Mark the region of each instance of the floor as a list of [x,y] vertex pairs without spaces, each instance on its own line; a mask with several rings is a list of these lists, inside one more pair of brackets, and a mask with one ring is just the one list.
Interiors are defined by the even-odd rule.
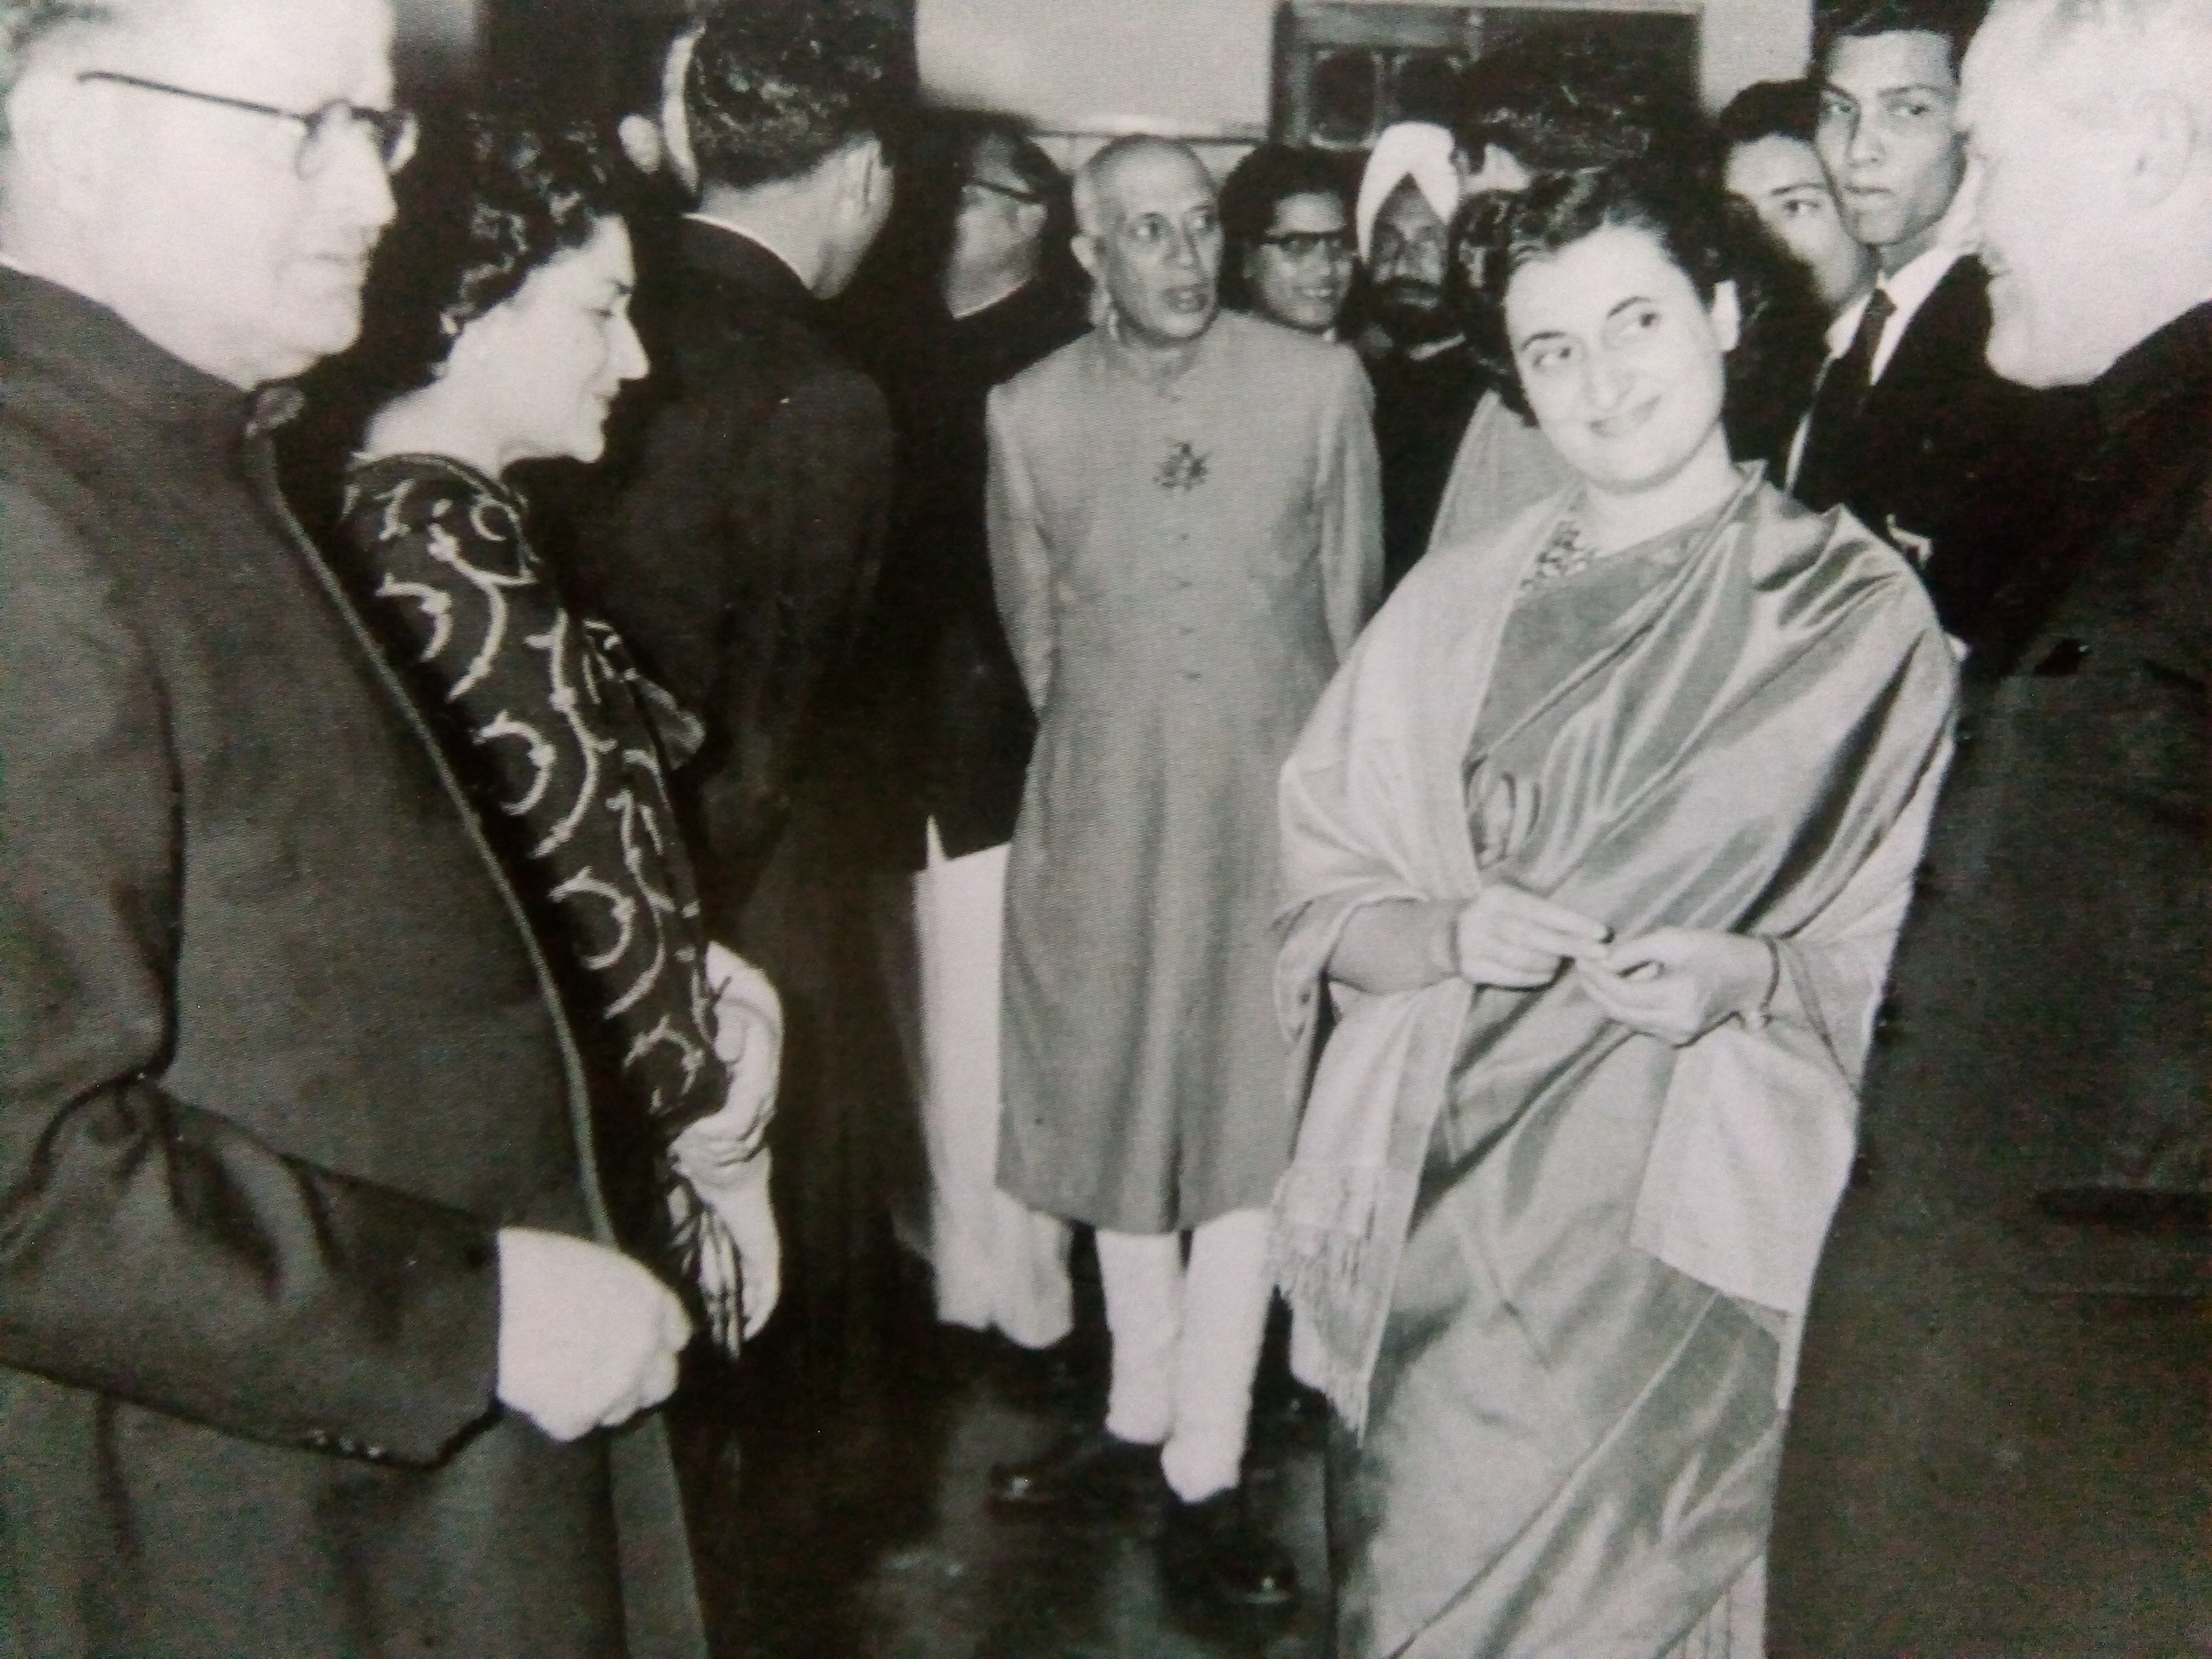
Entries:
[[983,1502],[990,1467],[1041,1451],[1067,1423],[1096,1412],[1100,1358],[1095,1346],[1079,1365],[1079,1391],[1049,1403],[1010,1390],[963,1345],[940,1340],[902,1285],[878,1297],[876,1328],[848,1330],[843,1356],[764,1342],[739,1370],[691,1377],[673,1424],[694,1517],[694,1544],[714,1654],[752,1659],[1320,1659],[1328,1652],[1319,1419],[1293,1402],[1275,1358],[1247,1474],[1255,1508],[1297,1561],[1305,1591],[1296,1607],[1271,1613],[1215,1614],[1165,1594],[1155,1561],[1156,1515],[1048,1521],[995,1517]]

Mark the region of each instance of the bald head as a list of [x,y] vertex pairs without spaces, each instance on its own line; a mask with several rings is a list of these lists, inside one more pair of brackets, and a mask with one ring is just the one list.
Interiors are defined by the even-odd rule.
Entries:
[[1195,340],[1210,325],[1217,310],[1217,285],[1223,249],[1213,179],[1197,155],[1184,144],[1155,137],[1118,139],[1091,157],[1076,174],[1073,196],[1079,229],[1073,246],[1078,258],[1101,288],[1124,341],[1139,346],[1168,350]]
[[[384,0],[0,0],[9,6],[11,76],[0,246],[20,262],[118,313],[143,335],[194,367],[242,387],[295,374],[354,338],[367,258],[393,210],[386,162],[397,161],[391,52],[394,20]],[[311,147],[307,114],[338,106],[371,115],[324,124]]]
[[1212,189],[1211,175],[1195,153],[1185,143],[1154,136],[1140,135],[1116,138],[1097,151],[1077,170],[1073,180],[1073,201],[1079,229],[1093,237],[1107,234],[1121,202],[1133,190],[1140,195],[1149,194],[1156,183],[1164,180],[1194,181],[1210,192]]
[[1990,360],[2001,374],[2030,385],[2076,384],[2094,380],[2129,349],[2212,294],[2212,0],[1998,0],[1964,63],[1959,116],[1975,165],[1966,204],[1967,228],[1992,274]]

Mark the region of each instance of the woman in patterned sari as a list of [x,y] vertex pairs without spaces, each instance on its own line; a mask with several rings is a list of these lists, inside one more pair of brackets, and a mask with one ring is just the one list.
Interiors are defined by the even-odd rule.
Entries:
[[1487,326],[1501,367],[1578,482],[1484,544],[1437,548],[1377,617],[1324,698],[1282,776],[1287,910],[1279,988],[1311,1080],[1297,1154],[1278,1195],[1278,1265],[1298,1317],[1295,1362],[1339,1407],[1329,1498],[1345,1659],[1757,1654],[1763,1553],[1796,1332],[1820,1238],[1852,1159],[1856,1080],[1948,742],[1953,659],[1910,568],[1845,515],[1809,515],[1729,455],[1721,422],[1727,356],[1744,318],[1715,204],[1620,169],[1547,179],[1503,210],[1485,266]]
[[563,988],[593,1090],[602,1178],[617,1233],[672,1278],[716,1344],[730,1353],[765,1321],[778,1295],[779,1247],[767,1197],[769,1155],[760,1146],[774,1092],[781,1030],[775,993],[753,969],[706,937],[663,774],[698,746],[698,726],[636,670],[612,629],[574,610],[525,535],[525,502],[505,479],[517,462],[598,459],[611,399],[647,367],[627,312],[635,277],[612,160],[590,132],[471,115],[427,136],[422,156],[398,182],[401,211],[371,267],[360,345],[332,371],[344,402],[366,410],[334,538],[362,606],[438,725],[525,896]]

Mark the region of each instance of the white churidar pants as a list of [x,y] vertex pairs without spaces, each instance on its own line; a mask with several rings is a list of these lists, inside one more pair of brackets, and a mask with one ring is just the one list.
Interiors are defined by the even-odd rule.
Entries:
[[1170,1488],[1185,1502],[1197,1502],[1238,1484],[1245,1447],[1253,1388],[1272,1290],[1267,1262],[1270,1217],[1263,1208],[1231,1212],[1194,1230],[1186,1267],[1180,1235],[1132,1235],[1098,1231],[1097,1242],[1112,1354],[1107,1430],[1123,1440],[1162,1446],[1162,1470]]
[[1009,848],[1004,845],[947,860],[933,819],[927,825],[927,866],[913,878],[913,905],[918,953],[921,1049],[921,1115],[930,1181],[930,1252],[939,1321],[987,1330],[995,1327],[1024,1347],[1044,1348],[1067,1334],[1073,1325],[1066,1223],[1030,1210],[998,1189],[995,1176],[1000,1117],[1000,1008],[1003,915]]

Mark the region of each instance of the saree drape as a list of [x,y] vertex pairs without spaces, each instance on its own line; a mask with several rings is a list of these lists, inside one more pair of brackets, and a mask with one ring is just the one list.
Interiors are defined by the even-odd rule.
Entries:
[[[1379,617],[1323,699],[1282,777],[1287,909],[1278,993],[1311,1086],[1297,1157],[1278,1194],[1277,1265],[1299,1321],[1295,1363],[1334,1399],[1349,1426],[1331,1495],[1346,1655],[1663,1654],[1722,1602],[1762,1550],[1797,1316],[1851,1155],[1858,1068],[1948,749],[1955,670],[1924,595],[1903,561],[1844,515],[1811,516],[1747,470],[1728,506],[1565,672],[1468,754],[1517,589],[1569,498],[1532,510],[1497,538],[1434,551]],[[1624,940],[1665,926],[1753,933],[1775,941],[1788,979],[1779,1017],[1755,1028],[1731,1020],[1680,1049],[1608,1021],[1571,973],[1533,993],[1443,983],[1377,996],[1327,983],[1325,968],[1350,915],[1386,899],[1464,900],[1501,879],[1603,921]],[[1324,995],[1336,1016],[1316,1054]]]

